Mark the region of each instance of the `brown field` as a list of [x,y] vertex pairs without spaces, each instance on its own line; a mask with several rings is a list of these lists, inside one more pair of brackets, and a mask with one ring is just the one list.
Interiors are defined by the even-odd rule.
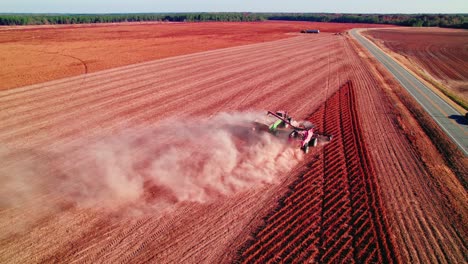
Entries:
[[[323,33],[317,35],[283,34],[277,40],[194,53],[139,63],[33,85],[0,91],[0,159],[0,263],[53,262],[212,263],[291,260],[304,262],[413,263],[457,263],[465,261],[467,249],[467,197],[465,189],[401,100],[407,95],[349,36]],[[334,135],[333,141],[313,149],[306,156],[277,138],[250,130],[250,123],[261,116],[257,111],[287,109],[296,119],[309,119],[320,129]]]
[[376,42],[390,50],[403,56],[409,61],[404,64],[412,64],[420,69],[459,96],[466,102],[468,102],[468,32],[465,30],[461,30],[437,28],[401,28],[399,29],[371,30],[366,33],[376,40]]
[[351,28],[360,27],[369,27],[369,24],[339,24],[327,23],[281,22],[230,23],[150,23],[104,24],[59,26],[0,27],[0,61],[3,67],[0,68],[0,90],[43,82],[141,62],[214,49],[224,48],[291,37],[306,28],[317,28],[324,32],[341,32]]

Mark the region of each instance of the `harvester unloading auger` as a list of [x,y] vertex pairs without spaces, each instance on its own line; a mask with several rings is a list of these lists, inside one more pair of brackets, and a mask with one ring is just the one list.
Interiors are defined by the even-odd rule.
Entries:
[[256,122],[256,129],[267,131],[276,136],[283,134],[288,134],[289,141],[293,143],[298,142],[300,143],[300,148],[306,153],[308,153],[310,147],[316,147],[319,142],[330,142],[332,139],[332,135],[330,135],[318,132],[315,130],[315,126],[309,121],[296,121],[291,118],[286,111],[279,111],[275,112],[268,111],[267,115],[275,116],[277,120],[275,120],[271,125],[263,124]]

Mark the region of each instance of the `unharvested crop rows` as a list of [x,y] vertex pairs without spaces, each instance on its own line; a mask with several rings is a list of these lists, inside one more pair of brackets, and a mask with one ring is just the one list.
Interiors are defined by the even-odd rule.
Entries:
[[311,116],[310,120],[318,125],[318,129],[323,129],[334,136],[333,141],[316,153],[316,157],[308,165],[309,169],[290,186],[291,191],[280,200],[278,207],[265,218],[265,224],[254,234],[254,238],[246,243],[239,255],[240,260],[246,263],[254,261],[263,263],[268,261],[301,262],[309,261],[326,263],[341,262],[375,263],[376,262],[395,262],[393,249],[389,239],[389,233],[383,221],[384,213],[380,207],[378,194],[376,190],[374,176],[365,147],[362,142],[355,106],[352,84],[348,82]]

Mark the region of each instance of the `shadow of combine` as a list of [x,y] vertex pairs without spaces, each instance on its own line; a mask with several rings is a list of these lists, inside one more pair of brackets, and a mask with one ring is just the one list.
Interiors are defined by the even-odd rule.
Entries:
[[458,124],[467,125],[468,125],[468,114],[464,116],[462,115],[450,115],[449,118],[455,120]]

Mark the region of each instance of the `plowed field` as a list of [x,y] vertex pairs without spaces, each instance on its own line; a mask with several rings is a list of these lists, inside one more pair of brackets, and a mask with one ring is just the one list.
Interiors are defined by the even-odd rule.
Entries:
[[243,262],[248,263],[254,262],[263,263],[276,260],[303,263],[329,263],[344,262],[371,263],[394,262],[398,258],[395,254],[381,205],[374,172],[365,146],[362,142],[362,137],[357,114],[352,83],[349,82],[327,100],[309,119],[322,131],[334,134],[333,141],[325,146],[307,166],[309,170],[302,175],[289,187],[291,191],[281,199],[278,208],[267,217],[265,225],[255,235],[255,239],[249,242],[240,255]]
[[466,101],[468,101],[468,32],[461,30],[434,28],[421,29],[409,28],[403,29],[371,30],[367,33],[385,47],[398,54],[402,55],[417,65],[427,73],[441,83],[445,85],[454,92],[461,96]]
[[315,23],[305,22],[268,22],[237,23],[232,22],[188,23],[144,23],[73,25],[0,27],[0,61],[2,65],[0,69],[0,90],[48,81],[146,61],[210,50],[281,39],[290,37],[299,34],[300,30],[307,28],[316,28],[324,32],[341,32],[353,28],[364,28],[374,26],[367,24]]
[[[377,72],[364,53],[346,36],[323,33],[316,35],[304,35],[268,42],[202,52],[151,61],[24,87],[0,91],[0,136],[2,165],[0,171],[0,263],[51,262],[213,263],[267,259],[278,261],[284,259],[326,262],[432,262],[453,263],[466,261],[467,222],[466,192],[447,166],[426,159],[425,151],[438,155],[430,142],[422,150],[415,147],[410,136],[416,133],[425,142],[422,130],[393,96],[384,72]],[[297,119],[309,119],[335,137],[331,143],[319,146],[303,157],[266,136],[245,136],[247,132],[236,123],[216,127],[221,113],[266,110],[286,109]],[[207,176],[199,182],[190,179],[180,184],[170,180],[182,174]],[[256,182],[237,188],[247,178]],[[218,175],[227,165],[231,173]],[[225,140],[230,130],[235,140]]]

